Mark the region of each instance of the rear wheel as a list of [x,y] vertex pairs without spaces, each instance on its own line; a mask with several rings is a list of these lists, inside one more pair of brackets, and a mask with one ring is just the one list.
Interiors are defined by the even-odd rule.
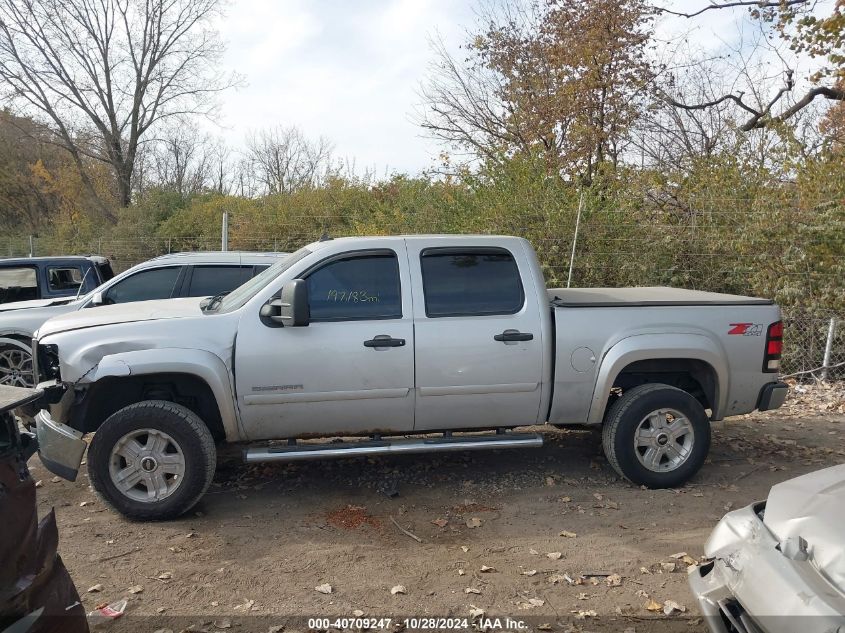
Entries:
[[114,509],[130,518],[142,520],[161,520],[177,517],[193,507],[210,485],[216,466],[216,451],[213,438],[207,427],[197,415],[183,406],[167,401],[148,400],[128,406],[109,417],[97,431],[89,449],[88,466],[92,484],[97,491]]
[[682,485],[699,470],[707,456],[710,444],[710,424],[703,406],[691,394],[665,384],[646,384],[629,389],[611,406],[605,418],[603,430],[603,448],[608,461],[618,473],[634,483],[653,488],[664,488]]
[[30,346],[18,340],[4,337],[0,342],[0,385],[20,387],[34,387],[35,383],[33,372],[32,351]]

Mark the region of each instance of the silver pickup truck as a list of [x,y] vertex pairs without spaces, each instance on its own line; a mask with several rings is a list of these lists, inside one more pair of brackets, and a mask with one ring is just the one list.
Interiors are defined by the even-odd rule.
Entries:
[[[535,253],[527,240],[513,237],[469,236],[410,236],[335,239],[309,244],[223,297],[154,301],[84,310],[48,320],[36,334],[36,370],[48,404],[35,417],[42,461],[55,474],[75,479],[86,445],[82,435],[95,432],[86,461],[93,486],[117,511],[139,520],[175,517],[194,505],[213,479],[217,442],[243,443],[245,461],[285,461],[349,456],[541,446],[542,434],[512,430],[529,425],[603,425],[603,449],[612,467],[630,481],[652,487],[680,486],[697,472],[709,451],[711,421],[782,405],[787,387],[777,380],[782,343],[781,311],[770,300],[668,288],[547,289]],[[329,437],[348,437],[344,442],[311,441]]]

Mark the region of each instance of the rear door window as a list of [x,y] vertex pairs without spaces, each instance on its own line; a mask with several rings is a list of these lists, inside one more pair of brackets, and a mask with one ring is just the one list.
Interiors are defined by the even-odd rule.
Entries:
[[251,277],[253,270],[253,266],[194,266],[189,285],[184,296],[199,297],[207,297],[229,292],[241,285]]
[[82,284],[83,278],[83,274],[80,268],[75,266],[53,267],[47,267],[47,279],[50,292],[61,293],[77,292]]
[[428,317],[494,315],[516,314],[524,305],[524,293],[518,268],[513,256],[509,251],[499,248],[431,248],[421,252],[421,264],[426,312]]
[[34,300],[39,298],[37,272],[34,267],[26,266],[8,267],[0,268],[0,303],[8,303],[17,301]]

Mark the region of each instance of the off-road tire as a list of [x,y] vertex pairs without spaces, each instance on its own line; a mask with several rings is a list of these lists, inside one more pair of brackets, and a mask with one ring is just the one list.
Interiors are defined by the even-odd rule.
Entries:
[[[699,401],[687,392],[665,384],[653,383],[634,387],[626,391],[607,411],[602,430],[603,449],[608,462],[619,474],[633,483],[651,488],[669,488],[682,485],[698,472],[705,460],[709,451],[711,435],[710,423],[704,408]],[[634,439],[637,427],[648,414],[662,408],[672,408],[685,416],[691,424],[693,432],[693,444],[687,459],[675,469],[667,472],[656,472],[645,467],[637,457]]]
[[[146,521],[166,520],[180,516],[196,504],[208,488],[213,478],[216,466],[216,450],[214,440],[208,428],[195,413],[183,406],[168,401],[148,400],[129,405],[110,416],[98,429],[91,443],[88,453],[88,471],[92,485],[106,503],[118,512],[131,519]],[[125,435],[139,429],[150,429],[162,431],[175,440],[184,455],[185,463],[183,481],[171,495],[157,501],[141,502],[124,495],[114,484],[110,475],[109,466],[113,447]]]

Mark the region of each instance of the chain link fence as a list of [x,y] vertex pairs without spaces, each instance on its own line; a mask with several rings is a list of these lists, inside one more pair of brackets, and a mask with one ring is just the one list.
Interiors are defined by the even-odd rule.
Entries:
[[782,374],[789,376],[793,376],[800,381],[827,380],[845,380],[845,316],[832,313],[815,313],[796,311],[784,311],[784,353],[782,363]]

